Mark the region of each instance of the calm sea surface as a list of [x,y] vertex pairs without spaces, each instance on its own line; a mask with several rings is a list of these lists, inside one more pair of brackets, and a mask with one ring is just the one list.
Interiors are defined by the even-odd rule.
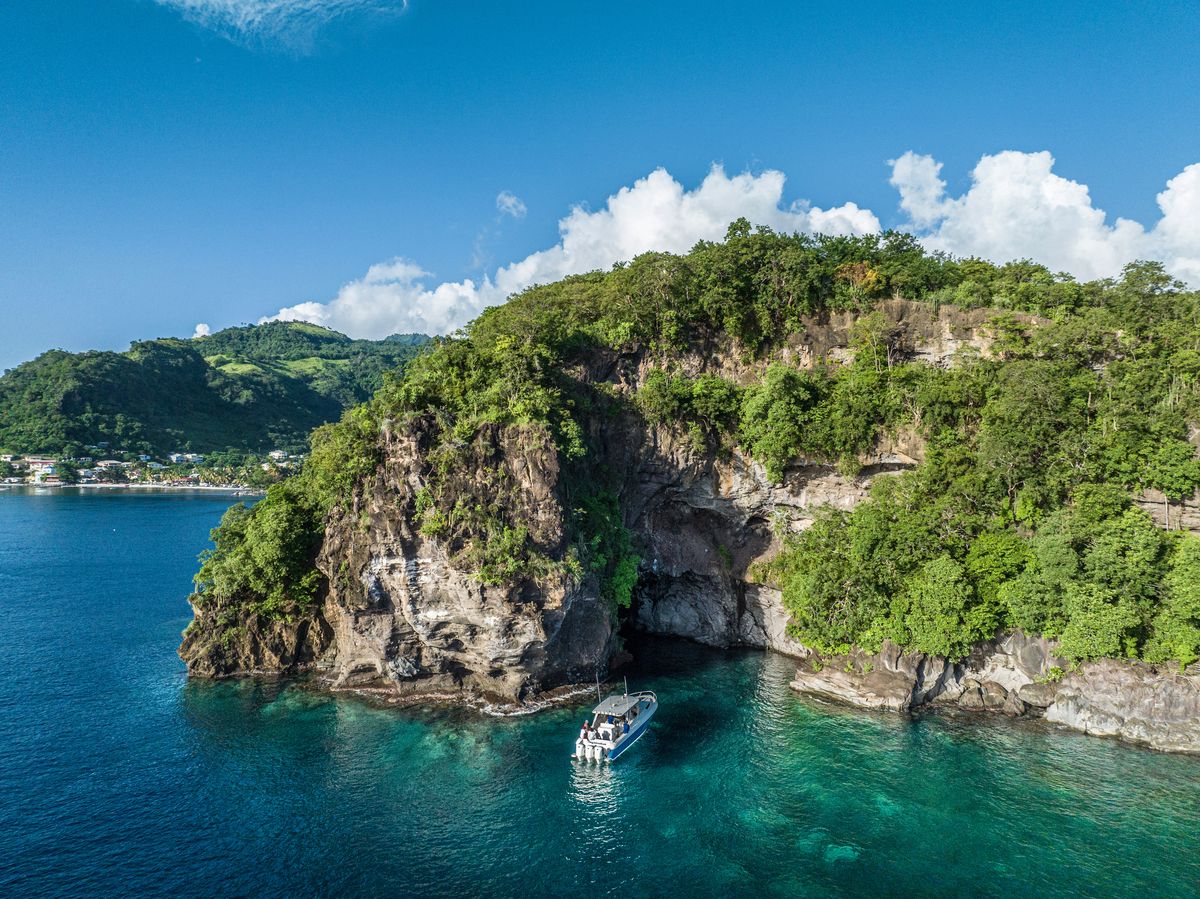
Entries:
[[230,498],[211,495],[96,495],[0,492],[0,894],[249,896],[465,894],[670,895],[1195,895],[1200,893],[1200,759],[1164,755],[1035,725],[874,716],[804,701],[786,690],[791,665],[781,657],[753,652],[716,652],[669,641],[640,642],[633,684],[656,690],[663,704],[649,734],[616,765],[602,768],[568,761],[583,705],[518,719],[491,719],[455,710],[387,711],[273,682],[189,684],[174,649],[190,614],[185,602],[196,555]]

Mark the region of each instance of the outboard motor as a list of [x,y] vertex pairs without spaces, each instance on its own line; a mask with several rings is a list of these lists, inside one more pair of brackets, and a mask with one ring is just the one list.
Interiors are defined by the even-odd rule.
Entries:
[[582,760],[586,758],[585,746],[582,740],[577,740],[575,747],[575,759]]

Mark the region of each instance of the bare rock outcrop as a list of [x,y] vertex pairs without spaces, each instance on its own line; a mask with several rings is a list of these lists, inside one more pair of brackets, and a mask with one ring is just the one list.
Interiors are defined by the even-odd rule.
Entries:
[[1018,630],[979,646],[963,662],[951,663],[943,658],[918,652],[903,652],[892,643],[886,641],[880,653],[870,654],[856,648],[849,655],[826,658],[811,652],[801,665],[791,686],[799,692],[813,694],[866,708],[905,711],[930,703],[956,704],[964,708],[1001,710],[1010,694],[1014,695],[1013,710],[1019,689],[1044,677],[1061,661],[1054,657],[1051,644],[1042,638],[1030,638]]
[[691,452],[670,432],[655,428],[648,434],[640,455],[629,464],[632,473],[625,498],[629,520],[643,551],[642,573],[635,597],[636,625],[646,632],[684,637],[713,646],[745,645],[769,648],[794,656],[806,652],[786,631],[787,617],[778,591],[755,580],[754,567],[774,557],[781,547],[780,528],[798,530],[811,525],[817,510],[825,505],[850,510],[867,495],[871,480],[879,471],[848,479],[827,465],[799,465],[789,469],[782,484],[771,484],[762,466],[736,451],[721,459]]
[[1115,736],[1171,751],[1200,752],[1200,676],[1160,670],[1146,664],[1105,659],[1083,665],[1079,671],[1068,675],[1062,680],[1045,712],[1046,719],[1095,735]]
[[203,604],[195,606],[195,618],[185,631],[179,653],[187,661],[189,673],[204,677],[215,678],[266,673],[295,674],[311,669],[333,641],[333,632],[323,614],[298,613],[288,616],[269,616],[248,610],[244,605],[206,597]]
[[1118,737],[1167,751],[1200,752],[1200,675],[1164,671],[1142,663],[1107,659],[1085,663],[1064,676],[1067,663],[1054,655],[1053,643],[1015,631],[977,647],[963,662],[953,663],[917,652],[903,653],[888,642],[879,654],[869,655],[858,649],[848,655],[824,659],[813,653],[801,664],[791,687],[799,692],[867,708],[903,712],[926,705],[948,706],[970,711],[997,712],[1012,716],[1032,715],[1091,734]]

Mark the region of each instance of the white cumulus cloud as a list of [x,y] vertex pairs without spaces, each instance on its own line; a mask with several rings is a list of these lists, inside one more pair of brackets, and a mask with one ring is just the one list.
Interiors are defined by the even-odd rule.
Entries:
[[188,20],[233,40],[281,44],[294,49],[307,49],[320,29],[337,19],[356,14],[387,13],[401,12],[407,7],[407,0],[154,0],[160,5],[177,10]]
[[[687,252],[699,239],[720,240],[732,220],[742,217],[782,232],[862,234],[881,230],[875,214],[850,202],[827,210],[783,201],[784,174],[776,170],[731,176],[715,165],[699,185],[689,190],[662,168],[609,196],[600,210],[577,205],[559,223],[559,242],[477,279],[439,283],[416,263],[400,257],[372,266],[363,277],[348,283],[329,302],[308,302],[282,309],[273,318],[312,321],[356,336],[379,337],[396,332],[450,333],[485,309],[532,285],[551,282],[571,274],[605,269],[647,251]],[[971,173],[971,186],[959,197],[948,195],[940,161],[909,151],[891,162],[891,184],[898,190],[907,228],[930,249],[1004,262],[1024,257],[1084,279],[1117,275],[1125,263],[1138,259],[1160,259],[1172,275],[1200,286],[1200,162],[1169,180],[1157,199],[1162,216],[1149,227],[1122,217],[1110,223],[1104,211],[1094,206],[1087,186],[1055,173],[1051,153],[1007,151],[982,157]],[[496,201],[504,212],[504,193]]]
[[560,241],[554,246],[502,267],[482,279],[434,284],[429,273],[402,257],[372,266],[364,277],[346,284],[329,303],[308,302],[282,309],[273,318],[311,321],[355,336],[379,337],[398,332],[448,333],[467,323],[483,310],[532,285],[551,282],[572,274],[607,268],[647,251],[687,252],[697,241],[722,239],[730,222],[739,217],[783,231],[861,234],[880,230],[877,217],[852,203],[826,210],[799,204],[781,205],[785,177],[778,171],[728,176],[720,166],[714,166],[699,186],[689,191],[662,168],[609,196],[603,208],[593,212],[579,205],[559,222]]
[[209,336],[211,332],[210,326],[206,323],[198,323],[195,327],[192,339]]
[[500,213],[516,218],[523,218],[527,212],[527,208],[524,202],[518,197],[510,191],[504,190],[499,193],[496,198],[496,207]]
[[1118,218],[1110,224],[1104,211],[1094,206],[1087,186],[1054,173],[1054,157],[1048,152],[1007,151],[982,157],[971,173],[971,187],[959,197],[947,196],[945,183],[940,177],[941,163],[910,151],[892,162],[891,184],[900,191],[900,207],[909,216],[909,224],[927,247],[963,256],[974,255],[1001,262],[1024,257],[1084,279],[1115,276],[1128,261],[1145,258],[1161,260],[1175,276],[1200,284],[1200,164],[1194,164],[1172,179],[1157,199],[1163,216],[1150,229],[1130,219]]

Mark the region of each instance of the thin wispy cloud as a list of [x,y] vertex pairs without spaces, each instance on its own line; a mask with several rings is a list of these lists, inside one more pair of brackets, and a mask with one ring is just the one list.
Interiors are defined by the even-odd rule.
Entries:
[[[687,252],[698,240],[720,240],[732,220],[742,217],[785,233],[866,234],[881,230],[877,215],[850,202],[827,210],[782,200],[785,176],[777,171],[729,176],[715,165],[701,184],[689,190],[662,168],[609,196],[603,208],[592,212],[579,205],[559,222],[560,242],[476,279],[438,283],[418,265],[399,256],[371,267],[364,277],[348,283],[328,302],[307,302],[280,310],[273,318],[312,321],[358,337],[381,337],[394,332],[450,333],[489,307],[532,285],[611,266],[647,251]],[[982,157],[972,172],[972,185],[960,196],[948,196],[937,160],[910,152],[891,161],[891,184],[899,191],[901,211],[908,217],[901,227],[914,233],[928,249],[1002,262],[1027,258],[1084,279],[1117,276],[1125,263],[1138,259],[1160,259],[1172,275],[1200,286],[1200,162],[1185,168],[1156,196],[1162,216],[1149,227],[1121,217],[1110,224],[1105,212],[1093,205],[1087,186],[1055,173],[1052,154],[1009,151]]]
[[510,191],[504,190],[497,195],[496,202],[496,206],[499,212],[517,219],[522,218],[527,214],[527,208],[524,202],[518,197]]
[[320,30],[338,20],[354,16],[399,14],[407,7],[407,0],[153,0],[160,5],[176,10],[186,19],[236,42],[286,48],[295,51],[305,51],[311,48]]

